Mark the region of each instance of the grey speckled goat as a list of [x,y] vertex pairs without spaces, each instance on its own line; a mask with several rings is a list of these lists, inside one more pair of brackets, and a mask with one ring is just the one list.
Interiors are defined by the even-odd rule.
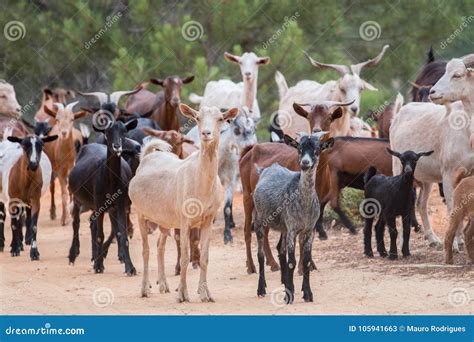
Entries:
[[310,274],[310,255],[313,239],[313,229],[320,214],[320,204],[315,190],[316,172],[320,154],[323,150],[332,146],[334,142],[332,138],[321,144],[320,139],[326,132],[319,132],[312,136],[303,136],[299,143],[285,134],[284,140],[286,144],[297,148],[298,152],[301,171],[297,172],[291,171],[278,164],[274,164],[260,172],[260,177],[254,192],[254,200],[255,206],[253,214],[254,227],[257,237],[258,245],[259,279],[257,295],[263,297],[266,293],[266,286],[264,270],[265,262],[264,258],[263,241],[265,226],[282,233],[277,247],[279,255],[282,282],[285,287],[285,300],[287,304],[292,303],[294,298],[294,289],[293,276],[296,265],[295,252],[296,237],[300,234],[304,234],[303,243],[303,299],[307,302],[313,301],[309,278]]

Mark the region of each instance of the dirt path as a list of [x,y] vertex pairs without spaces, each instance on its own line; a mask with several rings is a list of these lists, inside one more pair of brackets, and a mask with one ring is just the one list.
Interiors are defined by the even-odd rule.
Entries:
[[[30,262],[28,248],[17,258],[10,257],[8,248],[0,256],[0,296],[1,314],[176,314],[180,315],[197,314],[314,314],[474,314],[474,267],[464,266],[465,254],[455,256],[456,267],[444,267],[443,262],[443,252],[429,247],[421,234],[412,234],[411,245],[412,257],[392,262],[378,257],[370,260],[362,255],[362,233],[355,237],[337,229],[330,230],[328,241],[315,241],[313,252],[318,270],[312,273],[311,279],[315,303],[303,303],[300,291],[302,277],[295,277],[296,301],[294,305],[282,307],[280,303],[281,288],[279,281],[279,273],[273,273],[267,268],[267,298],[256,298],[257,275],[247,275],[245,265],[245,246],[243,238],[243,215],[241,195],[235,198],[234,214],[237,226],[233,231],[235,243],[231,246],[224,246],[222,236],[223,219],[220,213],[216,221],[211,244],[209,270],[209,287],[217,303],[201,303],[196,293],[199,271],[190,269],[187,279],[192,303],[180,304],[175,303],[175,293],[160,294],[154,282],[157,277],[156,264],[156,232],[151,238],[152,294],[150,298],[140,298],[142,268],[140,235],[137,229],[130,245],[132,259],[139,272],[138,276],[128,278],[123,274],[124,268],[116,259],[116,245],[112,245],[108,258],[105,262],[105,274],[93,274],[90,259],[91,251],[90,234],[86,215],[81,216],[81,254],[73,267],[69,266],[67,257],[72,235],[71,225],[61,227],[58,220],[53,222],[48,219],[49,197],[43,198],[39,226],[39,248],[42,259],[38,262]],[[436,232],[441,235],[447,224],[446,209],[435,192],[430,200],[431,216]],[[179,278],[174,275],[176,248],[173,240],[168,238],[166,265],[169,286],[173,290],[177,287]],[[11,232],[6,228],[7,245],[11,240]],[[276,234],[272,234],[271,245],[276,246]],[[132,217],[137,228],[136,217]]]

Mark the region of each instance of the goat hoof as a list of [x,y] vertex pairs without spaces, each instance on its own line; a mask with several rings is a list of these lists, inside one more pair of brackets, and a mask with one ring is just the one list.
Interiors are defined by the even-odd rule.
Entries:
[[247,273],[250,274],[256,273],[256,270],[255,265],[251,264],[252,265],[247,265]]
[[127,276],[133,276],[137,274],[137,272],[134,266],[133,265],[131,266],[130,267],[126,268],[125,272]]
[[357,234],[357,230],[354,228],[349,228],[349,230],[350,234],[355,235]]
[[20,245],[20,250],[23,251],[24,251],[24,247],[22,242]]
[[265,288],[261,289],[262,288],[258,288],[257,293],[257,295],[260,299],[261,298],[265,297],[266,293],[266,292]]
[[39,260],[40,254],[37,248],[31,248],[30,251],[30,257],[32,261]]
[[311,291],[310,290],[308,291],[304,291],[303,298],[305,302],[313,302],[313,295]]
[[160,294],[161,293],[168,293],[170,292],[169,287],[165,279],[161,281],[157,281],[158,286]]
[[398,255],[396,254],[390,253],[388,258],[390,259],[388,260],[394,260],[398,259]]
[[374,256],[373,252],[371,251],[365,251],[364,254],[369,258],[373,258]]
[[294,295],[289,289],[285,289],[285,299],[284,299],[286,304],[292,304],[294,299]]
[[0,247],[0,252],[3,252],[4,251],[4,247],[2,247],[4,246]]
[[20,249],[16,248],[17,249],[11,249],[10,253],[12,257],[15,257],[20,256]]
[[187,292],[187,290],[178,289],[178,293],[177,302],[179,303],[188,302],[190,301],[189,296]]
[[175,276],[181,275],[180,274],[180,270],[181,270],[179,266],[176,266],[175,269]]
[[233,242],[233,238],[231,234],[229,233],[231,232],[224,232],[224,244],[232,243]]
[[94,265],[94,272],[97,273],[103,273],[105,268],[104,268],[103,264],[96,262]]
[[234,221],[231,221],[229,225],[230,229],[236,228],[234,227],[236,226]]
[[192,265],[193,269],[198,269],[200,265],[199,266],[199,262],[193,262]]
[[321,231],[320,233],[319,231],[319,240],[327,240],[328,238],[327,233],[325,231]]
[[314,261],[312,260],[310,260],[309,266],[309,270],[312,271],[317,270],[317,266],[316,266]]
[[421,232],[421,225],[418,224],[414,226],[414,231],[417,233]]
[[50,218],[51,220],[55,220],[56,218],[56,213],[52,211],[50,214]]
[[280,270],[280,268],[278,264],[274,263],[270,264],[272,265],[269,265],[271,269],[272,272],[276,272]]

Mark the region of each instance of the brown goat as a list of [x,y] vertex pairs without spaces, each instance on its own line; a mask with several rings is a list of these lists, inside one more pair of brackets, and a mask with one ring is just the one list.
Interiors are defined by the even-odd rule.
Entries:
[[57,122],[51,129],[50,135],[57,135],[59,138],[55,141],[45,146],[44,150],[51,162],[53,174],[50,185],[51,198],[50,217],[53,221],[56,217],[55,192],[55,177],[58,177],[61,189],[62,206],[61,223],[63,226],[67,224],[68,213],[67,208],[69,198],[68,187],[68,176],[74,165],[76,154],[76,146],[74,134],[75,129],[73,126],[74,121],[85,116],[88,111],[73,112],[72,110],[77,101],[68,105],[64,108],[61,103],[57,103],[58,108],[54,110],[49,109],[46,105],[44,108],[45,113],[53,118]]
[[474,175],[472,175],[472,169],[470,173],[464,168],[459,168],[453,176],[453,186],[454,190],[453,195],[453,209],[450,215],[450,221],[448,230],[446,231],[444,244],[445,252],[445,261],[448,265],[453,263],[453,242],[458,228],[465,218],[470,219],[464,230],[464,237],[468,259],[470,263],[474,263]]
[[68,99],[75,99],[76,95],[74,91],[61,88],[49,89],[51,88],[44,88],[42,102],[40,108],[35,115],[35,120],[42,122],[49,119],[49,123],[52,127],[55,123],[55,119],[50,117],[45,111],[45,107],[49,109],[50,111],[54,111],[55,109],[54,103],[60,103],[66,106],[68,102]]
[[374,111],[369,111],[368,117],[377,123],[378,137],[382,139],[389,139],[390,133],[389,135],[391,121],[393,114],[394,104],[392,103],[386,106],[385,106],[383,110],[380,114]]
[[[146,127],[142,128],[142,131],[147,135],[159,138],[169,143],[172,147],[171,152],[177,155],[180,159],[184,159],[186,155],[184,151],[184,144],[194,144],[194,141],[190,139],[178,132],[173,130],[167,131],[161,131]],[[190,230],[190,251],[192,266],[196,269],[199,265],[200,254],[199,247],[200,236],[198,228],[194,228]],[[181,270],[180,263],[181,256],[180,241],[180,229],[174,229],[174,236],[176,243],[178,253],[177,256],[177,262],[175,268],[175,275],[179,275]]]
[[163,130],[172,130],[179,131],[180,125],[178,115],[178,106],[181,102],[180,98],[182,87],[185,84],[192,82],[194,80],[194,76],[190,76],[183,79],[177,76],[168,76],[163,80],[154,78],[150,79],[151,83],[159,85],[163,87],[163,90],[155,94],[146,89],[142,89],[137,93],[129,97],[126,106],[126,111],[129,113],[137,112],[143,115],[144,114],[153,110],[151,118],[156,121]]

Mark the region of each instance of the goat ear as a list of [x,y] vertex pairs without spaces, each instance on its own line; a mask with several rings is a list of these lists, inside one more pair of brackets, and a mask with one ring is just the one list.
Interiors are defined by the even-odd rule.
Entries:
[[330,138],[324,142],[321,146],[321,150],[331,149],[334,145],[335,141],[334,138]]
[[85,110],[82,110],[79,112],[74,113],[74,120],[81,118],[88,114],[89,112]]
[[231,54],[227,52],[224,52],[224,57],[229,61],[235,63],[239,63],[239,57]]
[[387,148],[388,153],[398,158],[401,158],[401,154],[398,152],[394,151],[389,148]]
[[192,75],[187,77],[183,79],[182,78],[182,83],[185,84],[191,83],[194,79],[195,77],[196,76]]
[[186,117],[194,119],[198,116],[199,112],[193,109],[187,105],[183,103],[182,102],[179,106],[179,108],[182,114]]
[[231,120],[235,119],[239,112],[238,108],[235,108],[235,107],[226,111],[223,115],[224,120],[228,121]]
[[331,121],[333,121],[342,117],[343,115],[343,111],[342,107],[338,107],[331,115]]
[[269,63],[270,61],[270,57],[261,57],[263,58],[259,58],[259,60],[257,62],[258,65],[265,65]]
[[293,103],[293,108],[296,113],[301,116],[307,119],[309,115],[309,114],[306,110],[302,108],[302,106],[296,103]]
[[9,136],[8,138],[7,136],[7,140],[14,143],[19,143],[21,144],[23,140],[22,138],[17,137],[13,136]]
[[66,95],[72,98],[76,98],[76,93],[72,90],[67,90],[66,94],[68,94]]
[[297,148],[299,147],[299,143],[294,139],[290,136],[285,134],[283,139],[285,144],[292,147]]
[[58,137],[58,135],[53,135],[51,136],[47,136],[40,139],[42,140],[44,144],[45,143],[51,142],[57,139]]
[[44,88],[43,91],[43,93],[45,97],[45,99],[47,99],[52,96],[53,96],[53,93],[51,89],[49,88]]
[[156,78],[151,78],[150,81],[152,84],[156,84],[162,86],[164,85],[164,81],[160,79]]
[[371,91],[378,91],[378,89],[369,83],[363,80],[362,80],[364,88],[365,89]]
[[56,118],[56,112],[50,109],[45,105],[44,107],[43,105],[44,112],[48,115],[54,118]]
[[423,152],[417,153],[418,158],[422,157],[423,156],[429,156],[435,152],[432,149],[431,151],[425,152]]
[[131,120],[126,123],[125,124],[126,130],[129,131],[136,128],[138,124],[138,120],[136,119],[132,119],[134,120]]

